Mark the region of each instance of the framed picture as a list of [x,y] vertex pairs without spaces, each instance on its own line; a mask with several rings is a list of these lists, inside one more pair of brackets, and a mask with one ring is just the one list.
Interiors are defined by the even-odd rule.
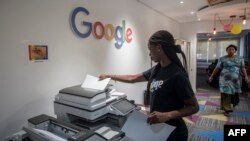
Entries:
[[48,58],[48,46],[46,45],[30,45],[28,46],[29,48],[29,60],[47,60]]

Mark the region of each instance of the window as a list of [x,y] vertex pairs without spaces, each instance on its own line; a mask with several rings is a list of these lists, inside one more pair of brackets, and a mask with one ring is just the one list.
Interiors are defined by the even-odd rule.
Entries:
[[229,44],[233,44],[237,46],[238,47],[237,54],[238,55],[242,57],[246,60],[249,60],[250,56],[250,30],[244,30],[239,34],[235,35],[230,32],[217,32],[216,36],[210,33],[197,33],[197,68],[207,68],[209,64],[211,64],[214,60],[227,54],[226,49],[226,48]]
[[231,44],[233,44],[237,46],[240,46],[238,45],[238,41],[237,39],[234,39],[230,40],[220,40],[202,41],[198,41],[197,46],[197,60],[208,62],[214,60],[227,54],[226,51],[226,47]]

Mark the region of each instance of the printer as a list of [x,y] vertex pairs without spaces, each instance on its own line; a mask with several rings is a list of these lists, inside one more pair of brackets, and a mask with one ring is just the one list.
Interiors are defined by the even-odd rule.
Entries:
[[136,106],[132,103],[126,99],[126,95],[121,93],[117,94],[114,89],[109,88],[108,86],[105,90],[101,90],[87,89],[80,86],[82,85],[78,85],[76,86],[69,87],[61,90],[59,92],[55,97],[54,106],[54,111],[57,116],[58,119],[68,122],[71,122],[75,120],[80,118],[86,121],[91,122],[95,122],[108,117],[111,116],[117,116],[117,117],[121,116],[125,116],[136,108]]
[[32,118],[28,120],[28,127],[25,127],[20,131],[8,137],[6,137],[5,141],[123,141],[127,140],[124,132],[121,131],[121,128],[125,122],[130,113],[136,108],[136,105],[127,100],[125,94],[117,92],[113,89],[111,89],[109,84],[104,90],[97,90],[84,88],[79,85],[75,85],[77,86],[68,87],[61,90],[59,92],[55,97],[54,102],[54,111],[57,118],[55,118],[45,115],[40,115]]

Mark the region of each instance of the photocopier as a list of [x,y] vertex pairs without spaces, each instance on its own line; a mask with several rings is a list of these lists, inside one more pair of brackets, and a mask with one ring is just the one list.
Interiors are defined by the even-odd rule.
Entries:
[[127,141],[132,139],[126,138],[126,133],[122,132],[121,129],[122,126],[131,112],[136,109],[136,105],[132,102],[126,99],[126,95],[123,93],[117,92],[109,85],[103,90],[88,89],[81,87],[81,85],[61,89],[55,97],[54,102],[54,111],[57,118],[51,117],[47,115],[41,115],[28,119],[28,127],[23,127],[22,130],[10,136],[6,137],[5,141],[120,141]]

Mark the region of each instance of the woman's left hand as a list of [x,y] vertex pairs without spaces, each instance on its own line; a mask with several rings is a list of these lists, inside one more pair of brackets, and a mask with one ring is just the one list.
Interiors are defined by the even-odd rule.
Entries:
[[249,83],[249,79],[247,75],[245,78],[246,83]]
[[167,113],[160,112],[156,111],[155,111],[151,113],[150,114],[148,118],[147,122],[151,124],[160,123],[166,122],[166,121],[170,120],[170,115]]

